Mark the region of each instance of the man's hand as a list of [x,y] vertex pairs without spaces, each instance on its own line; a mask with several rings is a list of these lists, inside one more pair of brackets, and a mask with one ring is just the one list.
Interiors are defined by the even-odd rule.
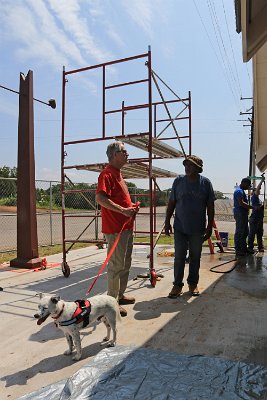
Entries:
[[164,229],[165,235],[170,236],[170,235],[172,232],[172,227],[170,223],[170,222],[165,221],[165,224]]
[[130,218],[131,217],[135,216],[136,214],[139,210],[139,208],[137,207],[130,207],[128,208],[123,208],[121,213],[125,216]]
[[204,234],[203,238],[203,242],[204,242],[210,238],[212,234],[212,227],[207,227]]
[[141,203],[139,202],[138,202],[134,204],[134,206],[136,214],[139,212]]

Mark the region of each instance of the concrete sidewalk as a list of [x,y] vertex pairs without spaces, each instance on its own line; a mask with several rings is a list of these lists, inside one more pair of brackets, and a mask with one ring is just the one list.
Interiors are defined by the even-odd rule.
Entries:
[[[173,258],[155,256],[155,268],[165,276],[153,289],[148,280],[140,279],[135,280],[136,274],[144,274],[148,271],[147,248],[143,246],[135,246],[128,290],[136,299],[136,304],[127,307],[128,315],[119,325],[118,344],[139,346],[176,352],[180,354],[200,354],[258,364],[267,365],[267,321],[266,317],[267,301],[267,256],[262,257],[250,256],[239,262],[234,271],[229,274],[218,274],[210,272],[211,267],[229,259],[230,255],[210,254],[204,249],[201,263],[200,284],[201,296],[193,298],[188,294],[186,285],[184,294],[177,299],[168,299],[167,295],[172,286],[173,272]],[[40,272],[12,272],[7,268],[0,269],[0,286],[4,289],[0,294],[0,309],[2,320],[0,329],[1,339],[1,365],[0,398],[12,400],[49,384],[70,376],[99,352],[102,348],[101,343],[105,333],[104,325],[98,324],[82,332],[83,359],[74,363],[70,357],[63,355],[67,343],[61,332],[50,318],[40,328],[33,317],[37,310],[38,299],[35,295],[40,292],[56,293],[66,300],[73,300],[84,297],[106,256],[106,250],[99,250],[95,247],[72,251],[68,257],[71,274],[66,280],[61,271],[62,254],[46,257],[52,267]],[[106,271],[95,285],[90,295],[106,293]],[[220,268],[230,269],[233,265],[233,261]],[[163,250],[161,245],[157,251]]]

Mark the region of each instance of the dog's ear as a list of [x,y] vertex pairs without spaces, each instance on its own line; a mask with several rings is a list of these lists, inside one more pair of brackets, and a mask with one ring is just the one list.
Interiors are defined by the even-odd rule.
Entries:
[[51,296],[51,301],[53,304],[57,304],[60,300],[60,296],[53,296],[52,298]]

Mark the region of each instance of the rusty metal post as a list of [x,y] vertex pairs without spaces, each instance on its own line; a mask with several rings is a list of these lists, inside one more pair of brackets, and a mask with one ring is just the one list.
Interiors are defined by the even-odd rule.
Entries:
[[35,171],[34,148],[33,87],[33,73],[30,69],[26,77],[21,72],[20,77],[19,113],[18,130],[18,168],[17,191],[17,258],[10,261],[10,267],[36,268],[42,266],[42,259],[39,258],[38,249],[36,206]]

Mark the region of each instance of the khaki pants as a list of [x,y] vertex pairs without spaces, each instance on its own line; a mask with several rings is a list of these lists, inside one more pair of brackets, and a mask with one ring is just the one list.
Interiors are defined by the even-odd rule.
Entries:
[[[133,230],[126,230],[121,233],[121,237],[108,263],[108,269],[107,273],[108,279],[108,289],[107,294],[117,299],[121,299],[127,287],[129,272],[131,266],[133,243]],[[109,253],[118,235],[117,233],[115,234],[105,234],[108,244],[108,253]]]

